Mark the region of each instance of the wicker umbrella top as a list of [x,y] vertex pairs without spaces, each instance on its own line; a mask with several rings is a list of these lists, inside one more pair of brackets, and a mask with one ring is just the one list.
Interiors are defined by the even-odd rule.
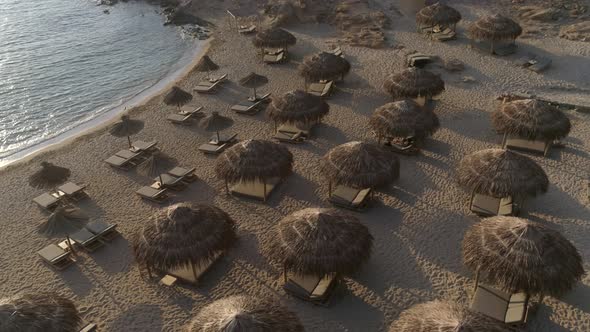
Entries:
[[299,67],[299,74],[308,81],[330,80],[344,76],[350,71],[351,65],[346,59],[331,53],[323,52],[307,57]]
[[384,84],[385,91],[390,94],[396,99],[415,98],[421,96],[432,96],[437,95],[443,92],[445,88],[444,82],[440,76],[422,68],[411,67],[397,73],[391,74],[386,80]]
[[267,112],[268,116],[273,120],[281,123],[286,122],[296,122],[307,123],[321,120],[329,111],[329,104],[322,99],[322,98],[300,90],[295,90],[286,93],[279,97],[273,98],[270,107]]
[[110,134],[116,137],[127,137],[139,133],[144,127],[144,122],[140,120],[135,119],[131,119],[128,115],[123,115],[120,121],[114,124],[109,130]]
[[460,13],[455,9],[449,6],[438,3],[422,8],[416,15],[416,20],[418,24],[425,26],[444,25],[448,25],[455,24],[460,21],[462,17]]
[[206,72],[215,70],[220,69],[218,65],[214,63],[208,55],[204,55],[195,66],[194,69],[195,70],[199,72]]
[[272,28],[270,29],[265,29],[258,32],[254,38],[253,41],[254,46],[259,48],[266,47],[285,47],[297,44],[296,43],[296,38],[292,34],[285,30],[280,28]]
[[176,86],[175,86],[165,95],[164,99],[164,103],[168,105],[181,106],[186,104],[192,100],[193,96],[188,92],[187,92]]
[[370,119],[369,123],[375,133],[380,136],[385,137],[406,137],[413,136],[420,141],[436,132],[440,125],[438,118],[434,112],[422,108],[415,102],[411,100],[402,100],[395,102],[386,104],[376,109]]
[[213,111],[212,113],[204,117],[199,123],[199,127],[207,131],[213,132],[217,132],[225,130],[233,125],[233,121],[231,118],[220,115],[217,111]]
[[483,40],[496,40],[515,39],[522,34],[522,29],[520,25],[511,19],[501,15],[497,14],[495,15],[485,16],[470,25],[468,31],[472,38]]
[[16,296],[0,299],[0,331],[32,331],[55,332],[78,332],[81,321],[78,311],[72,301],[57,294],[49,293],[41,293],[37,294],[21,294]]

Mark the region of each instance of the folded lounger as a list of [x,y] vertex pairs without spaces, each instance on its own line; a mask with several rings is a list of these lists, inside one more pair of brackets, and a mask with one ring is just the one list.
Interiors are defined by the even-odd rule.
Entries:
[[55,195],[55,196],[49,193],[43,193],[43,194],[39,196],[34,198],[33,201],[41,207],[47,210],[52,210],[59,204],[61,197],[58,196],[60,195]]
[[196,168],[187,169],[182,167],[174,167],[174,168],[168,171],[167,173],[172,176],[174,177],[181,178],[182,181],[189,182],[194,182],[197,178],[197,177],[194,173],[196,169]]
[[60,193],[60,195],[62,194],[69,198],[71,198],[75,200],[78,200],[89,196],[87,194],[84,190],[86,187],[86,185],[79,185],[72,182],[68,182],[64,184],[57,188]]
[[175,124],[189,124],[193,118],[198,117],[199,115],[203,116],[202,112],[203,106],[195,108],[193,107],[188,108],[186,106],[182,108],[180,112],[171,114],[167,116],[167,120]]
[[307,275],[305,276],[289,273],[287,277],[287,280],[284,286],[285,291],[299,298],[321,305],[326,305],[337,283],[337,279],[335,275],[327,275],[322,277]]
[[157,189],[149,186],[145,186],[136,191],[136,194],[140,196],[141,198],[152,201],[157,203],[161,203],[165,201],[167,198],[167,190],[165,189]]
[[92,252],[99,248],[103,246],[103,244],[100,240],[100,238],[98,235],[94,234],[87,229],[83,228],[78,231],[74,233],[70,234],[70,239],[76,244],[82,247],[85,251]]
[[236,195],[259,200],[266,201],[270,195],[272,191],[276,188],[281,181],[279,177],[275,178],[267,179],[265,183],[258,181],[239,182],[234,184],[229,188],[231,193]]
[[[177,190],[177,191],[185,189],[187,184],[182,181],[182,178],[176,177],[173,176],[166,173],[162,173],[159,177],[154,178],[155,183],[155,187],[160,188],[164,188],[168,189]],[[161,185],[160,183],[160,177],[162,181]]]
[[119,234],[116,229],[118,224],[110,224],[103,222],[105,221],[97,220],[86,224],[85,228],[95,235],[106,241],[110,241]]
[[224,74],[224,75],[216,79],[212,80],[214,82],[208,81],[202,81],[193,89],[195,92],[202,93],[214,93],[216,92],[218,87],[224,82],[227,77],[227,74]]
[[330,196],[329,201],[336,206],[354,210],[359,211],[366,209],[371,192],[371,188],[362,189],[358,189],[345,186],[339,184],[334,190]]
[[38,251],[38,253],[42,259],[52,267],[58,270],[62,270],[64,269],[73,263],[70,252],[63,249],[55,244],[51,244]]
[[268,101],[268,97],[270,96],[270,92],[258,98],[256,101],[247,100],[240,103],[232,106],[231,110],[239,114],[253,115],[259,112],[260,110],[259,106]]
[[474,193],[472,196],[470,210],[476,214],[482,216],[498,216],[496,215],[505,216],[516,215],[518,211],[515,207],[512,197],[498,198],[480,194]]
[[529,297],[524,293],[517,293],[511,294],[494,288],[489,286],[480,284],[477,288],[471,304],[470,309],[508,324],[522,324],[526,323],[528,311],[528,305]]
[[310,83],[307,89],[307,92],[314,95],[322,97],[326,97],[330,95],[332,91],[334,85],[334,81],[328,81],[324,83]]

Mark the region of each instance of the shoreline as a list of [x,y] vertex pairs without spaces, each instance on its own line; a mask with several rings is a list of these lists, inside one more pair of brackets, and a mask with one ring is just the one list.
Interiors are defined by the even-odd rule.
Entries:
[[114,122],[125,112],[133,112],[136,108],[145,104],[153,98],[159,95],[165,90],[177,82],[185,78],[196,64],[208,50],[213,37],[206,40],[199,40],[195,39],[194,46],[188,49],[176,64],[182,64],[179,68],[172,67],[170,72],[165,76],[154,84],[140,91],[128,100],[110,109],[104,113],[65,132],[42,142],[35,144],[15,153],[0,161],[0,171],[4,171],[12,167],[29,161],[45,153],[56,150],[74,142],[76,140],[101,130]]

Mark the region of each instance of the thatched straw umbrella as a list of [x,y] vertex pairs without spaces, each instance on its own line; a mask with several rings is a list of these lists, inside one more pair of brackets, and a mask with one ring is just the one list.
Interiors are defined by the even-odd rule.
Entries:
[[194,70],[198,72],[205,72],[207,73],[207,77],[209,80],[210,76],[210,72],[219,69],[219,66],[212,61],[208,55],[204,55],[199,61],[196,65],[195,64]]
[[522,29],[520,25],[511,19],[498,14],[487,16],[481,18],[470,25],[468,31],[472,39],[477,40],[489,40],[491,43],[491,53],[494,53],[494,42],[504,40],[511,40],[514,44],[515,39],[522,34]]
[[234,244],[236,238],[234,222],[229,215],[222,210],[214,206],[205,204],[197,204],[191,205],[183,203],[171,206],[156,213],[151,219],[133,239],[131,243],[136,260],[142,266],[146,267],[150,278],[152,270],[168,271],[186,267],[192,268],[195,280],[197,277],[195,268],[214,258],[218,253],[226,250]]
[[58,332],[77,332],[81,323],[81,319],[75,305],[69,300],[57,294],[49,293],[41,293],[37,294],[22,294],[12,297],[0,299],[0,331],[7,331],[22,332],[29,331]]
[[218,300],[204,307],[199,313],[191,322],[188,329],[189,332],[270,332],[276,331],[287,332],[303,332],[304,328],[296,315],[285,307],[274,301],[258,297],[242,296],[233,296]]
[[534,161],[527,157],[508,150],[498,149],[486,149],[474,153],[467,156],[461,161],[457,171],[458,175],[458,180],[461,185],[476,193],[493,197],[518,197],[523,198],[527,196],[535,196],[539,193],[543,193],[547,191],[549,183],[548,178],[544,170]]
[[438,3],[422,8],[416,15],[416,21],[418,25],[423,26],[432,27],[437,25],[443,27],[451,27],[454,32],[457,23],[461,20],[462,16],[457,10],[449,6]]
[[163,185],[162,174],[168,170],[172,169],[176,163],[176,160],[168,155],[158,150],[154,151],[144,162],[138,165],[137,169],[139,173],[150,178],[158,177],[160,185]]
[[128,137],[128,142],[130,149],[132,146],[132,142],[131,144],[130,136],[139,133],[143,129],[144,125],[143,121],[132,119],[127,115],[123,115],[120,121],[114,124],[109,130],[110,134],[116,137]]
[[325,102],[322,98],[300,90],[294,90],[288,92],[281,96],[276,98],[273,98],[270,107],[267,112],[268,116],[275,122],[275,128],[277,123],[309,123],[320,122],[323,117],[329,112],[329,104]]
[[296,44],[296,38],[290,33],[283,29],[279,28],[271,28],[259,31],[254,38],[253,41],[254,46],[258,48],[275,48],[282,47],[286,48]]
[[479,313],[471,311],[466,308],[455,303],[434,300],[432,301],[415,305],[401,313],[399,318],[390,327],[389,332],[431,332],[435,331],[444,332],[512,332],[518,330],[504,323]]
[[384,137],[390,138],[395,137],[407,138],[406,137],[414,137],[417,141],[421,141],[435,132],[439,127],[439,120],[435,113],[421,107],[415,102],[411,100],[404,100],[386,104],[376,109],[369,121],[371,127],[378,137],[379,144]]
[[175,86],[164,96],[164,103],[168,105],[176,105],[180,111],[180,107],[191,101],[193,97],[190,93],[183,90],[177,86]]
[[345,75],[350,71],[351,65],[347,60],[339,56],[326,52],[322,52],[306,58],[299,67],[299,72],[302,77],[304,77],[306,84],[309,82],[316,82],[322,80],[334,80],[338,78],[342,80]]
[[284,266],[284,276],[286,283],[288,270],[300,275],[308,275],[322,277],[326,275],[342,275],[355,273],[370,257],[372,248],[373,239],[367,227],[361,223],[356,217],[335,209],[313,208],[308,208],[293,213],[281,220],[277,228],[278,234],[273,239],[270,254]]
[[41,169],[32,174],[29,178],[29,185],[34,188],[41,189],[54,189],[68,180],[71,175],[71,171],[66,168],[58,166],[48,162],[41,162]]
[[540,294],[542,300],[543,295],[559,296],[572,289],[573,285],[583,276],[584,270],[581,257],[574,245],[558,232],[538,223],[519,218],[499,216],[485,219],[475,224],[466,232],[463,242],[463,260],[465,265],[476,272],[476,287],[480,277],[486,282],[499,286],[508,292],[524,292],[530,295]]
[[444,82],[440,76],[421,68],[412,67],[391,75],[386,80],[384,84],[385,91],[391,95],[394,100],[405,99],[415,99],[421,97],[426,100],[432,99],[430,98],[443,92],[445,88]]
[[351,187],[358,188],[373,188],[386,185],[396,180],[399,176],[400,166],[399,159],[392,153],[378,146],[362,142],[349,142],[331,149],[322,159],[320,165],[320,172],[329,179],[329,193],[332,194],[332,184],[338,185],[340,184]]
[[570,133],[571,125],[569,118],[560,110],[546,103],[536,99],[524,99],[504,103],[492,115],[492,124],[497,132],[507,135],[512,135],[531,140],[535,140],[552,141],[564,138]]
[[233,125],[233,119],[220,115],[218,111],[214,111],[200,120],[199,127],[207,131],[216,133],[217,142],[220,142],[220,136],[219,132],[225,130]]
[[248,88],[253,89],[253,100],[257,100],[256,89],[261,87],[267,84],[269,79],[265,76],[256,74],[257,73],[251,72],[251,73],[244,77],[239,80],[239,84],[244,87]]

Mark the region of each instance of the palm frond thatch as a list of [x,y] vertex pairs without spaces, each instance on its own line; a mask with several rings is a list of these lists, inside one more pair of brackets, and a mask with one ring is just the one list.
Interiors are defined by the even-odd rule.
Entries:
[[145,176],[152,178],[158,176],[163,173],[173,168],[177,163],[175,159],[168,155],[158,150],[155,152],[150,154],[150,156],[143,162],[137,166],[137,172]]
[[549,181],[545,172],[536,162],[529,158],[520,154],[508,150],[498,149],[485,149],[466,156],[460,163],[457,171],[459,184],[476,193],[496,197],[517,197],[536,196],[537,194],[547,192]]
[[178,106],[179,107],[186,104],[191,101],[193,97],[190,93],[183,90],[179,87],[175,86],[165,95],[164,99],[164,103],[168,105]]
[[501,15],[497,14],[483,17],[471,24],[468,29],[469,34],[473,39],[484,40],[504,40],[515,39],[522,34],[522,29],[520,25],[511,19]]
[[560,110],[546,103],[536,99],[524,99],[503,103],[501,107],[492,114],[492,123],[496,131],[500,133],[514,135],[530,139],[552,140],[565,138],[569,133],[571,128],[571,124],[569,118]]
[[60,206],[58,206],[52,213],[44,223],[40,224],[38,229],[40,233],[49,236],[68,234],[77,230],[83,227],[83,221],[88,220],[88,216],[83,213],[80,209]]
[[196,65],[195,64],[194,70],[198,72],[206,72],[213,71],[219,69],[219,66],[211,60],[211,59],[208,55],[204,55],[199,61]]
[[297,122],[302,123],[307,123],[319,121],[326,115],[328,114],[330,107],[322,98],[300,90],[293,90],[277,98],[273,98],[270,107],[267,112],[269,117],[276,122],[283,123],[293,123]]
[[347,60],[339,56],[326,52],[322,52],[306,58],[299,67],[299,73],[306,81],[311,82],[322,80],[333,80],[344,77],[350,71],[351,65]]
[[29,186],[40,189],[52,189],[68,180],[71,174],[70,170],[66,168],[58,166],[48,162],[41,162],[41,169],[32,174],[29,178]]
[[475,224],[466,232],[463,242],[463,260],[465,265],[475,271],[479,271],[482,279],[489,283],[499,286],[510,292],[523,291],[530,295],[538,294],[549,295],[557,297],[572,289],[573,285],[580,280],[584,273],[582,259],[575,246],[560,233],[541,224],[524,219],[513,217],[498,216],[485,219]]
[[57,294],[49,293],[40,293],[36,294],[22,294],[12,297],[0,299],[0,331],[32,331],[55,332],[77,332],[81,323],[81,319],[75,305],[69,300]]
[[399,177],[400,167],[399,159],[392,153],[378,146],[362,142],[349,142],[336,147],[330,150],[322,159],[320,163],[320,172],[329,179],[330,183],[341,184],[357,188],[372,188],[384,186],[394,181]]
[[431,332],[435,331],[442,332],[515,332],[519,330],[499,321],[479,313],[470,311],[466,308],[455,303],[443,301],[435,300],[415,305],[406,310],[401,313],[399,318],[390,327],[389,332]]
[[439,120],[435,113],[427,109],[422,108],[415,102],[411,100],[404,100],[386,104],[376,109],[369,121],[370,126],[377,135],[381,137],[406,137],[413,136],[418,140],[422,140],[436,132],[440,125]]
[[361,223],[356,217],[336,209],[308,208],[293,213],[282,220],[277,227],[277,236],[273,237],[269,252],[271,258],[283,263],[288,270],[304,275],[312,275],[323,276],[329,274],[351,274],[358,270],[364,262],[368,261],[371,254],[373,239],[367,227]]
[[440,76],[422,68],[411,67],[389,76],[384,83],[384,90],[388,93],[395,99],[415,98],[421,96],[434,96],[443,92],[445,88],[444,82]]
[[280,304],[265,298],[245,296],[233,296],[218,300],[204,307],[199,313],[191,322],[188,328],[188,332],[273,332],[277,331],[286,332],[303,332],[304,328],[295,313],[292,312]]
[[256,89],[268,83],[268,78],[265,76],[257,74],[253,72],[251,72],[251,73],[244,77],[239,80],[239,84],[244,87],[254,89]]
[[127,137],[130,148],[131,144],[130,136],[139,133],[144,127],[144,122],[140,120],[135,119],[131,119],[128,115],[123,115],[120,121],[112,125],[109,130],[110,134],[116,137]]
[[247,140],[236,144],[229,148],[217,159],[215,167],[215,172],[218,178],[231,182],[262,180],[278,177],[283,178],[291,174],[293,165],[293,156],[289,150],[284,146],[276,143],[264,140]]
[[257,33],[253,40],[253,45],[258,48],[270,47],[284,47],[291,46],[296,44],[296,38],[292,34],[285,30],[280,28],[263,29]]
[[424,26],[432,26],[439,25],[446,26],[455,24],[459,22],[462,17],[460,13],[456,9],[444,4],[437,3],[423,8],[416,14],[416,21],[419,25]]
[[141,265],[165,271],[190,264],[197,265],[214,257],[218,252],[227,250],[235,241],[236,237],[234,228],[235,224],[231,217],[222,210],[214,206],[205,204],[194,204],[180,203],[161,210],[155,214],[139,233],[134,236],[131,243],[136,260]]
[[217,132],[225,130],[233,125],[233,121],[231,118],[220,115],[218,111],[213,111],[212,113],[206,116],[199,121],[199,127],[204,130],[212,132]]

